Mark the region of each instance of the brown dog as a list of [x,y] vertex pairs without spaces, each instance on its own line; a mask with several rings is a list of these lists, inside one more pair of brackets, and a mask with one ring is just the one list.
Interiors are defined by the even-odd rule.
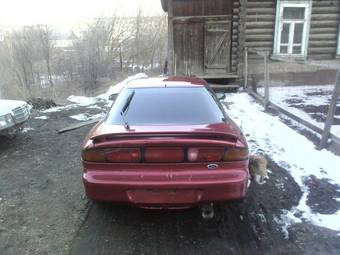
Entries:
[[268,163],[265,157],[260,155],[251,155],[249,159],[249,171],[252,178],[256,180],[259,184],[263,184],[265,183],[265,179],[267,176],[267,165]]

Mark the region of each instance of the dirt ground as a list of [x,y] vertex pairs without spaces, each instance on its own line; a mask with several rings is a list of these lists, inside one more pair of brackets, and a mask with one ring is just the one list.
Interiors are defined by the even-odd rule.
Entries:
[[[20,134],[12,141],[0,137],[0,255],[29,254],[179,254],[340,254],[340,234],[334,231],[314,226],[306,222],[292,225],[286,234],[277,218],[285,210],[289,210],[299,202],[301,191],[285,167],[277,165],[269,159],[269,178],[265,185],[251,184],[245,201],[241,204],[233,203],[219,204],[215,206],[215,218],[208,221],[202,219],[197,208],[172,211],[150,211],[129,206],[90,202],[84,197],[81,179],[80,145],[90,126],[85,127],[63,134],[57,134],[55,130],[79,122],[68,117],[80,113],[99,113],[101,109],[90,109],[82,106],[64,111],[42,114],[48,116],[47,120],[37,119],[33,116],[26,126],[32,129]],[[322,213],[332,213],[340,208],[340,203],[331,197],[339,197],[339,186],[330,186],[327,180],[320,180],[312,176],[305,181],[312,191],[308,199],[308,203],[314,211]]]

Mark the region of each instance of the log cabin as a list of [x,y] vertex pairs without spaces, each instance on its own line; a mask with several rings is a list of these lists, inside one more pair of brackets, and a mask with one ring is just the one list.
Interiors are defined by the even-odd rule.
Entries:
[[[271,59],[284,58],[293,59],[300,62],[305,60],[332,61],[340,64],[340,38],[339,34],[340,0],[161,0],[162,7],[168,14],[168,66],[170,75],[194,75],[205,79],[210,82],[222,84],[244,83],[245,49],[268,52]],[[281,62],[277,63],[273,62],[270,66],[271,77],[281,81],[277,82],[290,84],[294,82],[304,84],[313,82],[322,83],[329,83],[334,77],[335,72],[322,68],[308,67]],[[261,62],[254,61],[249,68],[249,74],[253,81],[258,82],[261,71]]]

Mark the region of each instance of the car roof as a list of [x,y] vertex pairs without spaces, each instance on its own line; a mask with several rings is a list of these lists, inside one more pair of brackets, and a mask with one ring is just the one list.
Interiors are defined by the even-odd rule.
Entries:
[[133,80],[127,83],[126,88],[135,88],[166,87],[203,87],[207,85],[207,83],[203,80],[199,78],[195,77],[184,77],[175,76],[171,77],[166,77],[148,78],[144,78]]

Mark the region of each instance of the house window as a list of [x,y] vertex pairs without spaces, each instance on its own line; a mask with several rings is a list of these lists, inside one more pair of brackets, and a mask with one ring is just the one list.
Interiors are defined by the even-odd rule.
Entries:
[[282,0],[277,2],[276,25],[275,31],[274,48],[274,55],[287,56],[305,57],[307,54],[307,49],[309,30],[311,11],[311,1],[284,1]]

